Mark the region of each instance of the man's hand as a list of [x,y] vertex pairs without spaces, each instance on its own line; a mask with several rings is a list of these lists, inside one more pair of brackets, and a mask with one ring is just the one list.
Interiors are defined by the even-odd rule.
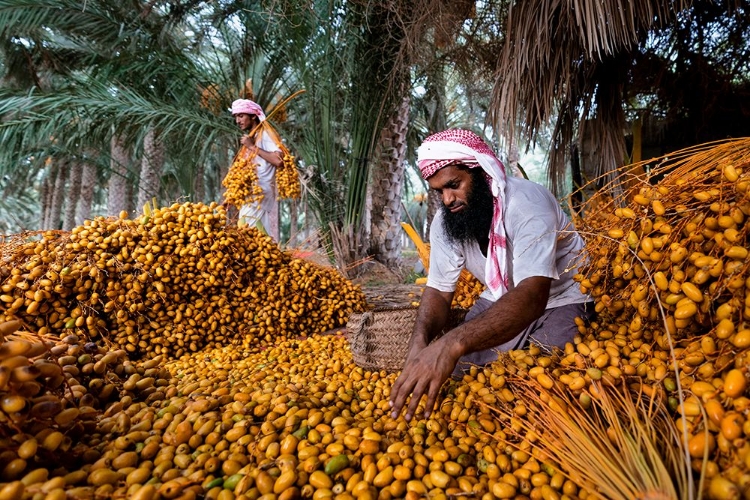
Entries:
[[248,157],[257,157],[261,158],[273,166],[278,167],[283,164],[283,156],[281,151],[267,151],[257,146],[252,138],[248,136],[242,136],[240,143],[246,148]]
[[248,136],[243,136],[241,140],[241,144],[245,147],[247,151],[249,156],[258,156],[261,149],[257,146],[252,138]]
[[426,395],[425,417],[429,417],[443,382],[450,376],[461,354],[447,335],[427,346],[413,345],[410,350],[403,370],[393,387],[390,397],[390,402],[392,409],[391,415],[394,419],[398,417],[408,395],[412,394],[405,416],[407,422],[414,416],[421,398]]
[[543,277],[531,277],[523,280],[513,289],[505,294],[488,309],[469,321],[462,324],[434,342],[426,346],[429,336],[419,333],[425,331],[440,331],[446,324],[448,311],[452,300],[452,295],[427,287],[423,293],[415,329],[403,371],[392,388],[390,399],[393,418],[397,418],[408,396],[412,394],[405,417],[409,421],[414,415],[423,394],[427,396],[425,416],[429,417],[442,384],[451,374],[462,355],[497,346],[513,338],[543,314],[548,300],[551,278]]

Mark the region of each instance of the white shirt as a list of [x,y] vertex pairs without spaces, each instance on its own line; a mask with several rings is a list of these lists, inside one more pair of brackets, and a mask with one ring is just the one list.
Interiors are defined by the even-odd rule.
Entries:
[[[583,239],[576,232],[554,196],[543,186],[521,178],[507,177],[503,210],[503,220],[506,233],[508,262],[507,266],[509,290],[528,277],[539,276],[552,278],[550,293],[546,308],[551,308],[569,304],[586,302],[590,299],[581,293],[579,286],[572,278],[582,262]],[[450,242],[443,228],[443,213],[440,209],[433,219],[430,232],[430,261],[427,285],[443,292],[454,292],[461,271],[464,267],[485,285],[485,258],[476,239],[456,246]],[[490,291],[486,289],[481,296],[491,301],[495,300]]]
[[[258,154],[251,161],[257,164],[257,171],[258,184],[261,188],[264,194],[261,204],[261,208],[265,211],[270,211],[276,201],[276,191],[274,183],[275,177],[275,167],[264,159]],[[256,140],[256,146],[268,152],[282,151],[269,134],[264,129]]]

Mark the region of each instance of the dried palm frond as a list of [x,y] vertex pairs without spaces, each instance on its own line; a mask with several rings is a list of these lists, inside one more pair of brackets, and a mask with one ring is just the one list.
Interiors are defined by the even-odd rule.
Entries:
[[[626,2],[608,0],[593,2],[573,0],[565,2],[518,2],[511,7],[507,19],[505,44],[498,61],[490,113],[500,132],[511,141],[519,134],[531,138],[557,115],[549,162],[552,172],[562,174],[568,145],[573,141],[578,122],[591,118],[591,129],[596,131],[600,174],[620,166],[625,160],[625,147],[621,139],[625,120],[622,108],[622,82],[626,80],[623,63],[647,30],[673,21],[678,13],[690,5],[689,1],[665,2],[650,0]],[[562,175],[553,175],[556,188],[562,179]],[[517,124],[521,124],[521,134],[516,133]]]
[[[660,499],[693,498],[693,483],[682,440],[670,416],[664,401],[659,397],[646,397],[643,393],[631,389],[624,383],[620,386],[606,386],[598,382],[592,382],[592,392],[584,392],[585,405],[569,391],[553,389],[548,391],[532,378],[514,378],[512,386],[527,408],[527,418],[521,421],[521,436],[532,433],[537,437],[532,444],[543,455],[556,462],[555,467],[574,482],[580,488],[597,498],[616,499]],[[490,409],[499,413],[502,419],[512,417],[512,408],[499,407]]]
[[336,267],[345,277],[349,278],[356,274],[354,271],[367,260],[360,257],[363,246],[361,232],[356,230],[353,226],[349,226],[339,229],[335,224],[331,223],[329,225],[331,252],[333,254]]

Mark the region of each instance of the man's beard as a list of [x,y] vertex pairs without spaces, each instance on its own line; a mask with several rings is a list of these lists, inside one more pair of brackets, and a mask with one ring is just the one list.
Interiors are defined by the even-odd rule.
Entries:
[[453,243],[466,243],[472,240],[479,242],[487,238],[490,231],[494,209],[493,205],[494,199],[482,167],[469,168],[472,180],[472,185],[467,197],[465,209],[455,213],[450,211],[447,206],[442,205],[443,217],[443,226],[449,240]]
[[248,126],[240,129],[245,133],[249,133],[254,129],[260,124],[260,121],[256,119],[252,119],[254,120],[250,120]]

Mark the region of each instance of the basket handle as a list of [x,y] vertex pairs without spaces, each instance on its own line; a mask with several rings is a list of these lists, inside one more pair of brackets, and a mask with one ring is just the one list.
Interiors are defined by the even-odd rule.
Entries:
[[370,311],[364,311],[361,316],[361,320],[356,330],[353,331],[352,339],[353,345],[356,345],[358,351],[364,353],[369,352],[372,341],[372,333],[368,329],[374,321],[374,314]]
[[359,326],[355,332],[355,336],[360,336],[365,328],[371,325],[373,318],[373,313],[370,311],[366,311],[362,313],[361,320]]

